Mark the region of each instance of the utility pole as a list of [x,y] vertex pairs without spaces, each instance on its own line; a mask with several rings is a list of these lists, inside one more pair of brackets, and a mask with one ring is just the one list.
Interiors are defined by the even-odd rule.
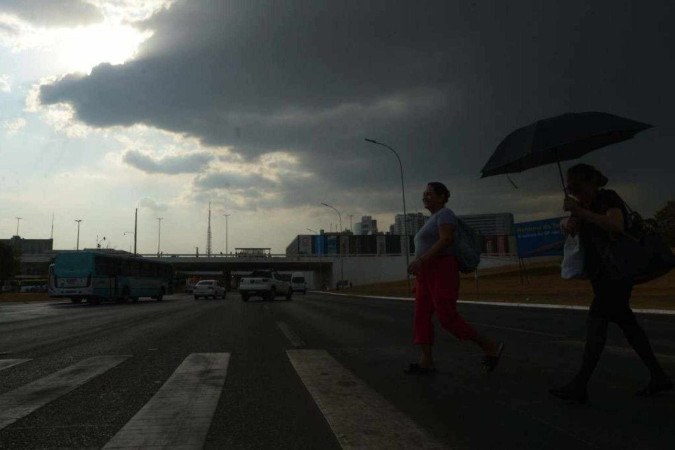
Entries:
[[50,238],[52,241],[53,239],[54,221],[54,213],[52,213],[51,229]]
[[19,225],[21,219],[22,221],[22,218],[18,217],[16,217],[17,223],[16,236],[19,236]]
[[229,254],[228,239],[228,219],[230,215],[231,214],[224,214],[225,220],[226,229],[225,238],[225,250],[226,250],[225,254],[227,255]]
[[164,219],[161,217],[157,217],[158,223],[158,242],[157,255],[159,258],[161,251],[161,221]]
[[138,208],[136,208],[135,210],[135,214],[134,233],[134,256],[138,255],[137,254],[137,232],[138,212]]
[[77,237],[76,246],[76,250],[79,250],[79,244],[80,228],[80,224],[82,220],[83,219],[77,219],[75,220],[77,223]]
[[208,257],[212,256],[211,255],[212,245],[211,247],[212,242],[211,221],[211,202],[209,202],[208,218],[207,237],[207,245],[206,252]]

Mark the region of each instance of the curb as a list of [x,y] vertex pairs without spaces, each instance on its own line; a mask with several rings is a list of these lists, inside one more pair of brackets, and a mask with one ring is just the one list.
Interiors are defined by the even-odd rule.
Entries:
[[[520,303],[502,302],[480,301],[458,300],[458,303],[467,304],[504,307],[528,308],[547,309],[561,309],[587,311],[589,307],[572,305],[541,304],[531,303]],[[415,298],[403,297],[376,296],[352,294],[346,294],[322,291],[307,291],[309,292],[336,296],[366,298],[403,301],[412,302]],[[634,313],[644,314],[667,315],[675,315],[675,310],[653,309],[633,309]]]

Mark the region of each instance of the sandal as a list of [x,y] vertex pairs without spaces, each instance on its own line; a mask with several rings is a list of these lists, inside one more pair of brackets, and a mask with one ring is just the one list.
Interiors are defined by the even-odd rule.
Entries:
[[408,374],[414,374],[425,375],[432,374],[436,372],[436,368],[433,366],[427,367],[423,367],[416,363],[410,363],[408,367],[403,371]]
[[497,352],[495,356],[486,356],[483,358],[482,365],[484,370],[489,373],[493,371],[497,366],[499,362],[503,352],[504,348],[504,343],[500,342],[497,347]]

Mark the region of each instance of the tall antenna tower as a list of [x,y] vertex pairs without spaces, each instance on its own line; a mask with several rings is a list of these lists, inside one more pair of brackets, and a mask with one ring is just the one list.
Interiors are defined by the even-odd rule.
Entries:
[[207,256],[211,256],[212,241],[211,222],[211,202],[209,202],[208,222],[207,235]]

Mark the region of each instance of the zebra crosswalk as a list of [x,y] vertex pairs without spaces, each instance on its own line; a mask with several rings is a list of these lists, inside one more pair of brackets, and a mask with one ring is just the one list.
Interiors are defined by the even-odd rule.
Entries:
[[[286,357],[323,415],[341,448],[439,448],[444,447],[413,421],[394,407],[324,350],[293,349],[286,352]],[[231,357],[231,353],[194,353],[187,356],[155,394],[103,447],[107,449],[148,448],[173,448],[198,449],[204,446],[222,394],[226,387],[226,379]],[[110,355],[91,357],[75,363],[52,374],[0,395],[0,433],[5,428],[129,359],[131,355]],[[0,371],[30,361],[26,359],[0,360]]]

